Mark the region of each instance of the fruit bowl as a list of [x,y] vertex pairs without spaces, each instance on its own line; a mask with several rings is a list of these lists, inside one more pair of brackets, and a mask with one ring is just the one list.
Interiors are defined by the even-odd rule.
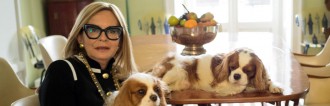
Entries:
[[203,47],[203,45],[213,41],[217,34],[218,28],[218,26],[198,26],[193,28],[177,27],[173,26],[175,27],[171,27],[171,35],[172,41],[176,42],[178,44],[184,45],[185,47],[182,52],[181,54],[184,55],[200,55],[206,53],[206,51]]

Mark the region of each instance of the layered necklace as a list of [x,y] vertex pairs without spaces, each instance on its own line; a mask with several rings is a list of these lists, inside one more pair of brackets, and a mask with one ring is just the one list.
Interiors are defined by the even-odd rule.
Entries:
[[[96,86],[96,87],[98,90],[98,91],[105,102],[106,104],[106,97],[110,96],[113,93],[111,92],[105,93],[97,78],[91,68],[89,64],[85,58],[83,54],[84,53],[79,53],[78,58],[79,60],[83,62],[88,70],[89,73],[93,81]],[[115,67],[113,67],[111,72],[110,72],[112,75],[113,81],[116,89],[117,91],[120,87],[119,81],[118,79],[114,77],[115,71],[117,71]],[[109,76],[106,74],[104,74],[103,77],[105,76]]]

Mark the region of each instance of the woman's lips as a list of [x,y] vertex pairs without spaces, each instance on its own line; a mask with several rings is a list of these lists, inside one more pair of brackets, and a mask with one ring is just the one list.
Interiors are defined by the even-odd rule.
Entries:
[[109,47],[99,46],[100,47],[96,47],[95,49],[100,50],[109,50],[110,48]]

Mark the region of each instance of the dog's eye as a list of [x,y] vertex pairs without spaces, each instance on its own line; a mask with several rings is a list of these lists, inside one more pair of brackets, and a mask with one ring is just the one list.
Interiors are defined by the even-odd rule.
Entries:
[[247,77],[251,77],[250,78],[254,76],[255,72],[256,71],[246,71],[248,72],[244,72],[249,76]]
[[229,67],[230,71],[237,69],[234,67],[236,66],[231,66]]
[[139,91],[138,89],[138,94],[143,95],[145,95],[146,91],[144,89],[140,89]]
[[160,92],[160,88],[156,86],[155,88],[154,86],[154,91],[156,92]]

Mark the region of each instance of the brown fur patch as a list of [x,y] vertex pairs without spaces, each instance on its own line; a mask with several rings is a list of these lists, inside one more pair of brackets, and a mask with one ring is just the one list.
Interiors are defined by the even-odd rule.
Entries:
[[185,62],[184,64],[183,62],[184,68],[184,70],[186,70],[188,74],[188,76],[189,82],[194,83],[198,81],[199,79],[198,75],[197,74],[197,68],[198,60],[196,59],[195,58],[191,64]]
[[221,64],[225,56],[225,54],[221,53],[223,54],[218,54],[212,57],[211,63],[211,67],[210,65],[213,75],[215,74],[216,67]]
[[159,78],[162,78],[166,73],[168,71],[172,69],[174,65],[171,63],[169,62],[171,61],[175,58],[174,56],[171,56],[164,58],[161,62],[154,67],[152,67],[154,68],[150,70],[146,73],[148,73]]
[[[130,79],[129,79],[125,81],[123,86],[120,88],[119,93],[114,102],[114,105],[117,106],[134,106],[141,102],[141,99],[144,97],[139,95],[138,96],[137,91],[140,89],[147,89],[147,87],[142,83],[138,81]],[[130,100],[127,100],[128,99]]]

